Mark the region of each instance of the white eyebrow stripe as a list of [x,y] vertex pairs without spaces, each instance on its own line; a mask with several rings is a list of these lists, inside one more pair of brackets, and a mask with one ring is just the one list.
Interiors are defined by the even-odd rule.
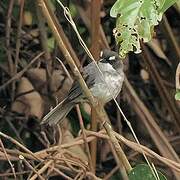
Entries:
[[115,56],[111,56],[110,58],[109,56],[109,60],[115,60],[116,57]]
[[102,57],[103,53],[103,51],[100,52],[100,57]]

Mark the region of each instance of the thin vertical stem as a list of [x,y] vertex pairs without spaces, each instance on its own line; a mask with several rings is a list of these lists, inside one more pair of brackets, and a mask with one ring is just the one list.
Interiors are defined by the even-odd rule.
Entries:
[[[100,17],[101,1],[97,0],[92,0],[91,3],[91,52],[95,60],[96,58],[96,61],[99,57],[100,52],[99,43],[100,21]],[[92,141],[90,145],[91,147],[91,155],[93,163],[93,166],[96,167],[96,163],[97,145],[97,139],[96,139]],[[97,121],[98,118],[96,113],[94,109],[92,107],[91,114],[91,127],[92,131],[97,131],[97,126],[98,122]]]
[[90,153],[89,145],[88,144],[86,135],[85,130],[85,129],[81,113],[79,106],[80,105],[76,105],[76,108],[78,115],[80,126],[82,131],[82,135],[84,140],[85,146],[85,150],[87,154],[90,168],[91,172],[94,172],[94,169],[91,156]]

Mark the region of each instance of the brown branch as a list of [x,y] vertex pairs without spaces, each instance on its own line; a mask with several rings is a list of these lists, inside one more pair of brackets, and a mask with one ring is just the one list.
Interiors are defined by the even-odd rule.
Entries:
[[16,48],[15,60],[14,69],[14,73],[17,73],[17,67],[19,59],[19,55],[21,43],[21,34],[22,26],[23,16],[24,4],[24,0],[21,0],[20,3],[20,9],[19,20],[17,32]]
[[94,58],[95,59],[97,60],[99,57],[100,51],[99,47],[100,48],[100,19],[101,2],[102,1],[96,0],[92,0],[91,3],[91,51]]
[[[100,52],[99,36],[100,34],[100,17],[101,1],[97,0],[92,0],[91,3],[91,7],[90,5],[91,11],[91,52],[95,60],[98,60]],[[90,145],[91,149],[91,154],[92,162],[94,167],[94,171],[95,173],[97,150],[97,139],[93,140]],[[92,108],[91,113],[91,127],[92,131],[97,131],[97,127],[98,123],[97,121],[98,117],[94,109],[95,108]]]
[[[89,16],[87,9],[86,11],[81,7],[77,4],[76,4],[78,11],[84,23],[90,32],[91,27],[90,18],[89,19],[90,14]],[[109,48],[109,46],[105,35],[102,27],[100,23],[100,46],[103,48]]]
[[12,13],[14,2],[14,0],[10,0],[8,10],[6,24],[6,33],[5,38],[6,36],[6,41],[7,57],[9,67],[9,71],[12,76],[13,73],[13,63],[11,55],[10,45],[10,41],[11,25],[11,19]]

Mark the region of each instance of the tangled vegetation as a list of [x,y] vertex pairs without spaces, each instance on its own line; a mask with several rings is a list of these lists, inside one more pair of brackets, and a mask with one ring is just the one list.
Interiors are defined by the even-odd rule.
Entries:
[[[39,0],[35,1],[27,0],[0,0],[0,7],[0,134],[0,179],[88,179],[101,179],[108,180],[125,179],[136,180],[145,179],[150,180],[179,179],[180,175],[179,143],[180,121],[180,67],[179,63],[180,55],[179,45],[180,5],[174,0],[116,0],[109,0],[105,1],[95,0],[88,1],[84,0]],[[104,108],[94,100],[80,73],[82,68],[93,60],[98,61],[101,49],[109,49],[116,50],[122,59],[126,76],[122,92],[118,96],[116,100],[108,103]],[[62,123],[54,127],[40,125],[42,118],[65,97],[74,79],[78,80],[84,93],[88,97],[90,104],[85,103],[75,106]]]

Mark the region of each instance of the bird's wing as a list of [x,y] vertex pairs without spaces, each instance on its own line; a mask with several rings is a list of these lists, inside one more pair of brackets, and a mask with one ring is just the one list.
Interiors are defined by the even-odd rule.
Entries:
[[[94,67],[95,64],[93,63],[88,64],[84,69],[83,67],[83,73],[82,75],[88,87],[89,88],[90,88],[94,85],[96,76],[97,75],[96,70],[98,68]],[[76,80],[75,80],[68,94],[68,97],[66,101],[72,102],[73,101],[77,103],[78,103],[80,99],[78,101],[78,98],[84,98],[82,91],[82,90],[78,81]]]

